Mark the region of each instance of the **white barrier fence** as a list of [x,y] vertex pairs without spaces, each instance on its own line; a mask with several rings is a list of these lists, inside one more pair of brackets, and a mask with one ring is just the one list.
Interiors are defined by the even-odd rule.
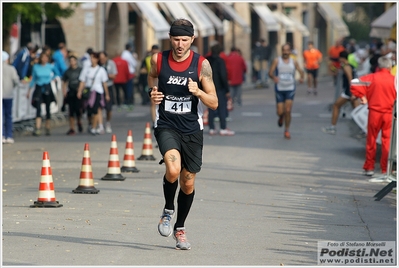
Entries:
[[[31,105],[31,101],[33,94],[33,90],[31,91],[29,99],[26,97],[29,89],[29,83],[27,84],[20,83],[14,91],[14,95],[12,113],[13,123],[15,123],[26,120],[34,119],[36,116],[36,109]],[[61,84],[61,80],[58,76],[56,79],[51,82],[51,87],[55,97],[58,103],[52,102],[50,106],[50,113],[53,114],[60,112],[62,105],[63,101],[63,97]],[[42,104],[41,113],[42,116],[45,116],[46,114],[45,104]]]
[[[353,109],[351,113],[352,118],[361,129],[367,134],[368,113],[368,105],[366,104],[362,105],[360,105]],[[377,137],[377,143],[380,144],[381,144],[381,131],[380,131]]]

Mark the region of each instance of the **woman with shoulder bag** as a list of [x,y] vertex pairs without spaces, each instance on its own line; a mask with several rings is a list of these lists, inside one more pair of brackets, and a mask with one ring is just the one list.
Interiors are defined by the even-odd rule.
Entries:
[[51,86],[51,82],[55,77],[60,76],[57,69],[53,66],[55,65],[49,63],[49,58],[47,54],[41,53],[39,57],[39,62],[33,66],[32,71],[32,78],[27,95],[28,100],[29,99],[31,90],[34,86],[35,89],[33,93],[31,104],[36,108],[36,112],[35,129],[33,133],[34,136],[38,136],[42,133],[40,132],[42,119],[41,116],[41,104],[45,102],[46,112],[46,121],[45,123],[46,135],[50,135],[50,127],[51,119],[50,106],[51,102],[56,102],[56,99],[52,90]]
[[109,91],[107,86],[108,76],[106,70],[98,64],[99,62],[99,53],[93,52],[90,55],[91,63],[91,67],[84,68],[79,77],[80,82],[78,91],[77,96],[78,100],[82,98],[82,94],[84,89],[90,89],[90,93],[88,99],[84,100],[84,106],[88,113],[88,117],[90,121],[91,125],[90,133],[93,135],[99,134],[103,134],[104,130],[102,113],[102,109],[105,108],[105,100],[110,101]]

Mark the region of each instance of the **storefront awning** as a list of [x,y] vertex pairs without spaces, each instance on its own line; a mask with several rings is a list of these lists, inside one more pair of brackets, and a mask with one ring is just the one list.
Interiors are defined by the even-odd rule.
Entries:
[[149,22],[150,26],[151,25],[155,32],[156,37],[159,39],[168,39],[169,37],[168,32],[169,34],[170,25],[162,15],[154,3],[148,2],[132,2],[134,3],[130,3],[130,4],[135,11],[142,15],[142,18]]
[[311,35],[310,34],[309,30],[306,25],[305,25],[297,19],[291,16],[288,17],[295,23],[295,27],[301,32],[303,37],[307,37]]
[[239,15],[231,5],[225,3],[219,2],[218,5],[234,22],[238,24],[243,28],[246,33],[251,33],[251,28],[247,22]]
[[341,17],[334,9],[329,3],[318,2],[317,7],[317,9],[323,18],[327,21],[331,23],[334,28],[338,31],[341,37],[345,37],[350,35],[350,33],[347,26]]
[[217,31],[218,35],[223,35],[224,33],[224,27],[222,22],[215,14],[210,8],[203,3],[199,2],[197,2],[197,4],[202,10],[213,24]]
[[266,25],[268,31],[279,31],[281,28],[278,22],[275,18],[272,12],[266,4],[257,3],[253,3],[252,7],[256,13],[257,13],[260,18]]
[[289,18],[285,15],[279,11],[274,11],[272,12],[277,21],[285,28],[286,32],[292,33],[293,32],[296,30],[295,23]]
[[383,38],[383,39],[391,37],[391,31],[397,21],[397,15],[396,4],[395,4],[386,11],[380,16],[371,23],[371,28],[370,37]]
[[215,35],[215,31],[214,27],[212,23],[209,19],[208,17],[198,5],[198,3],[192,2],[182,2],[182,4],[185,8],[189,15],[193,20],[193,24],[197,26],[198,29],[201,36],[201,37],[205,37]]

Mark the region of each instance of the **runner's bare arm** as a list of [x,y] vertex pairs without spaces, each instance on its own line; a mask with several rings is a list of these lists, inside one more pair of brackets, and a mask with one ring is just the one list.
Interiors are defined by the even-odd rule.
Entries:
[[304,79],[304,73],[303,69],[299,66],[299,64],[295,59],[294,64],[296,69],[300,74],[300,82],[302,83]]
[[213,80],[212,73],[212,69],[210,65],[208,60],[205,59],[202,64],[199,79],[202,86],[202,90],[199,89],[197,83],[189,79],[189,91],[194,95],[198,97],[204,104],[206,106],[214,110],[216,110],[218,106],[218,100],[215,87]]
[[278,61],[277,57],[276,59],[274,59],[271,66],[269,70],[269,74],[268,74],[271,79],[273,79],[273,80],[276,84],[278,81],[277,79],[279,78],[275,76],[274,73],[277,66]]
[[150,62],[151,64],[150,71],[147,77],[148,87],[152,89],[150,93],[150,97],[153,103],[156,104],[160,104],[164,96],[163,93],[158,91],[158,81],[157,64],[158,54],[156,53],[151,56],[151,60]]

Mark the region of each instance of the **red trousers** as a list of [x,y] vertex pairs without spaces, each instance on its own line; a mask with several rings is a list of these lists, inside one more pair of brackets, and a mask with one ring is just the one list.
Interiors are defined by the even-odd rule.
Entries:
[[368,119],[367,133],[366,146],[366,159],[362,169],[369,170],[374,170],[374,166],[375,162],[377,145],[376,143],[377,137],[381,129],[382,132],[381,139],[381,153],[380,166],[382,174],[387,172],[387,162],[390,146],[390,141],[392,122],[392,114],[388,113],[381,113],[373,110],[369,110]]

